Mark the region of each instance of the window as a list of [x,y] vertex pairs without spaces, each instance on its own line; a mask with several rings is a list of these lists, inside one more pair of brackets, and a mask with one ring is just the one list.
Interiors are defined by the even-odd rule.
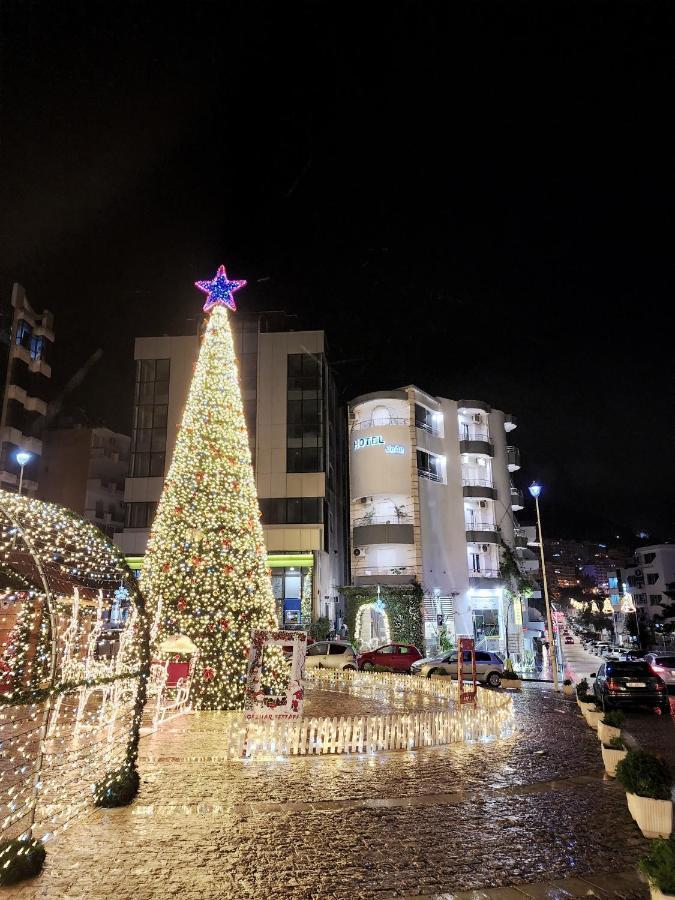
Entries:
[[125,527],[130,528],[150,528],[157,508],[157,502],[134,502],[126,504],[125,517]]
[[477,662],[491,662],[491,657],[489,653],[478,651],[475,655]]
[[473,552],[469,554],[472,571],[475,573],[480,573],[481,567],[480,554]]
[[344,645],[331,643],[329,646],[329,655],[340,655],[344,654],[347,648]]
[[287,472],[319,472],[325,470],[324,461],[323,382],[323,354],[289,354],[287,358]]
[[277,524],[314,524],[323,522],[323,498],[261,498],[259,502],[263,523],[268,525]]
[[634,594],[635,605],[646,605],[647,601],[647,595],[644,593]]
[[662,599],[660,594],[649,594],[649,602],[651,606],[660,605]]
[[617,589],[618,587],[618,577],[616,576],[609,576],[608,579],[608,587],[611,589]]
[[407,654],[411,652],[409,647],[405,646],[400,646],[398,649],[401,654]]
[[326,655],[327,645],[326,643],[316,643],[309,647],[306,654],[307,656],[311,656]]
[[395,654],[397,650],[396,646],[390,645],[383,647],[377,652],[380,654]]
[[21,319],[17,324],[15,343],[28,349],[30,346],[30,340],[32,333],[32,328],[28,323]]
[[136,375],[134,413],[132,429],[131,458],[130,475],[134,477],[163,476],[165,463],[170,367],[170,359],[143,359],[136,361]]
[[440,482],[443,481],[443,465],[441,457],[423,450],[417,449],[417,462],[418,474],[428,479]]
[[97,500],[95,504],[95,514],[96,518],[102,518],[104,514],[104,504],[102,500]]
[[435,425],[434,415],[432,411],[421,405],[416,403],[415,406],[415,424],[417,428],[420,428],[432,434],[437,433],[437,429]]
[[653,585],[657,582],[659,578],[659,574],[657,573],[648,573],[647,576],[647,584],[649,585]]
[[656,557],[656,553],[654,552],[644,553],[644,558],[643,560],[644,564],[649,564],[653,562]]

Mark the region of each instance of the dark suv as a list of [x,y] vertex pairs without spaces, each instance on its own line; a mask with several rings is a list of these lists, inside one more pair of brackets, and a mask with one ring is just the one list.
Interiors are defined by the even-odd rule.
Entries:
[[608,661],[599,667],[594,685],[594,693],[606,708],[633,705],[644,705],[660,708],[662,712],[669,712],[670,708],[665,682],[652,671],[645,661]]

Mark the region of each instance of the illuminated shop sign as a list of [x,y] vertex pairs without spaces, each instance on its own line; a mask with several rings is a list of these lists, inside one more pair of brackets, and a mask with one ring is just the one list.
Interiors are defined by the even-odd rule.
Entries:
[[385,453],[392,455],[405,455],[405,449],[402,445],[394,444],[386,444],[384,439],[380,434],[371,436],[356,438],[353,443],[354,450],[358,450],[365,447],[378,446],[384,446]]

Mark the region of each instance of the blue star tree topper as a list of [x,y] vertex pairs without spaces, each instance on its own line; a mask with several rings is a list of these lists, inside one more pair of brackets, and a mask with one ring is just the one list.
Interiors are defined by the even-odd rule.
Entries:
[[196,287],[203,292],[207,294],[207,298],[203,308],[204,312],[210,312],[213,307],[217,305],[223,305],[234,311],[236,310],[236,304],[232,293],[246,285],[246,280],[228,280],[224,265],[221,265],[218,269],[215,277],[209,281],[199,281],[195,282]]

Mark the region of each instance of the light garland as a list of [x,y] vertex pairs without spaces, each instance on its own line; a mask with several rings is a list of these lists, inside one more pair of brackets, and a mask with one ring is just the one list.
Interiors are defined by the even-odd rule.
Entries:
[[[112,784],[127,786],[133,782],[149,661],[147,621],[139,588],[120,552],[96,527],[59,506],[0,491],[0,577],[27,585],[27,591],[7,590],[2,599],[0,657],[0,804],[5,814],[0,823],[0,883],[8,883],[36,872],[25,867],[26,859],[41,863],[40,848],[91,806],[93,792],[95,799]],[[120,638],[118,656],[104,660],[95,657],[103,625],[103,609],[111,607],[114,590],[128,589],[133,614]]]
[[[200,659],[191,684],[191,699],[197,709],[241,709],[243,705],[248,653],[252,630],[275,628],[277,623],[262,528],[227,307],[234,309],[232,293],[246,282],[228,281],[222,266],[213,280],[196,283],[208,296],[204,309],[210,312],[168,475],[152,528],[141,576],[141,587],[156,615],[158,629],[153,634],[156,643],[175,633],[187,635],[199,649]],[[263,681],[269,690],[278,679],[276,666],[284,657],[270,653]]]

